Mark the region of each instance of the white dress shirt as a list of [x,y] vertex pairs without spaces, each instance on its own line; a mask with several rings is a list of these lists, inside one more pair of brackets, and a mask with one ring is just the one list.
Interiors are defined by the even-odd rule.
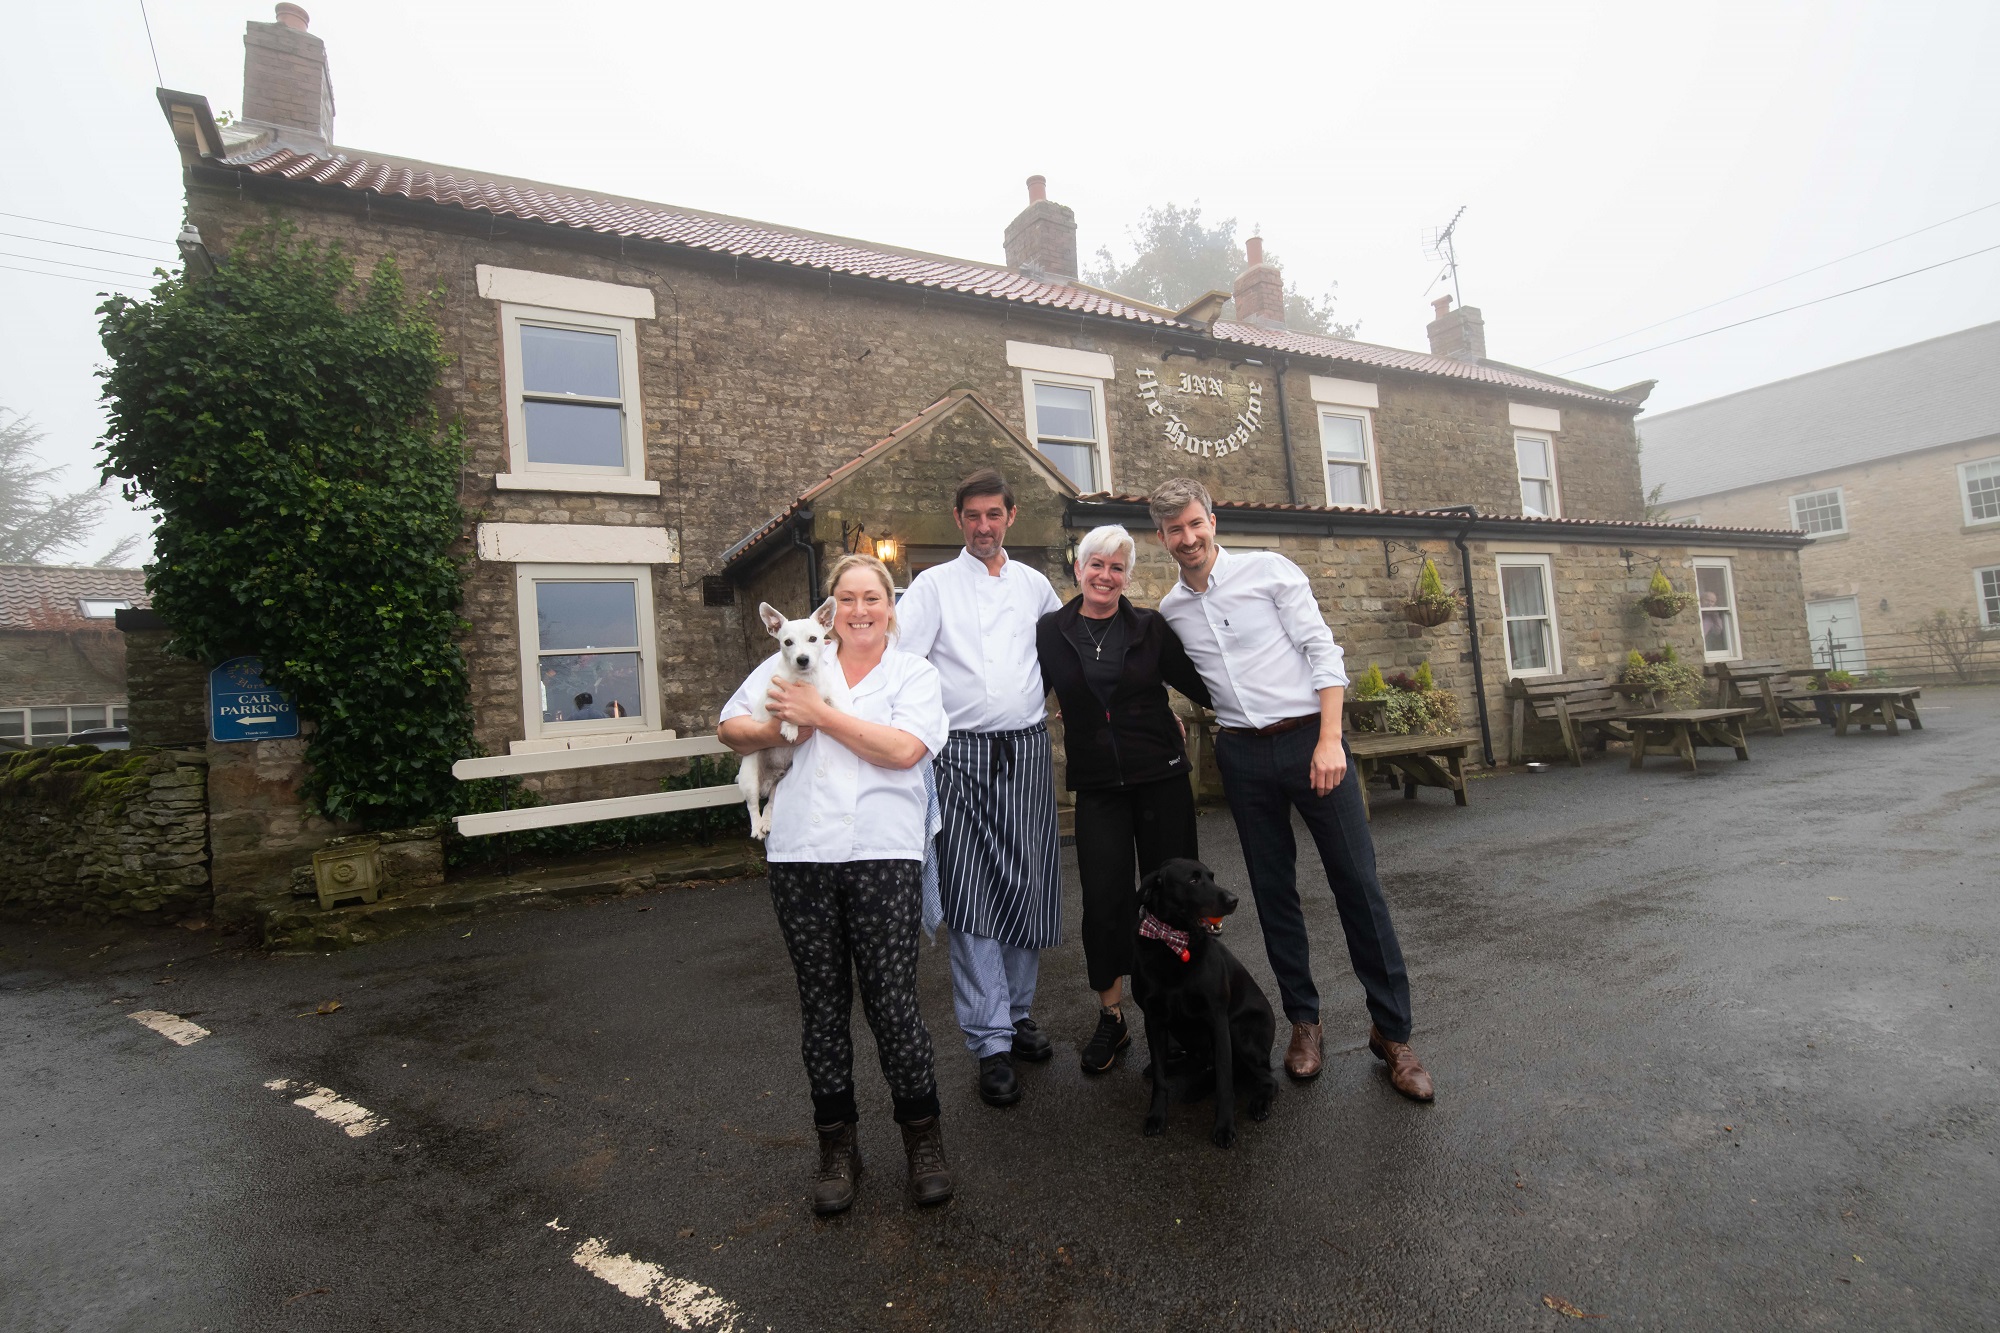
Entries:
[[[798,748],[791,768],[774,793],[773,824],[764,844],[767,861],[827,863],[866,860],[924,860],[927,842],[925,827],[928,807],[922,763],[902,771],[871,764],[825,733],[817,731]],[[884,724],[915,735],[934,756],[944,746],[948,724],[941,700],[938,673],[923,659],[890,647],[876,667],[852,688],[848,712],[865,720]],[[719,720],[751,715],[751,703],[767,694],[779,660],[775,653],[756,668],[724,706]]]
[[1259,729],[1283,720],[1319,713],[1319,689],[1348,685],[1342,649],[1335,643],[1304,572],[1276,552],[1254,550],[1238,555],[1219,548],[1204,592],[1196,592],[1179,580],[1162,599],[1158,610],[1175,631],[1210,690],[1218,722],[1227,727]]
[[1036,620],[1063,604],[1045,575],[1009,557],[996,577],[971,553],[961,550],[956,559],[918,574],[897,605],[898,648],[928,659],[941,676],[943,700],[953,731],[998,732],[1029,728],[1045,719],[1045,693],[1035,645]]

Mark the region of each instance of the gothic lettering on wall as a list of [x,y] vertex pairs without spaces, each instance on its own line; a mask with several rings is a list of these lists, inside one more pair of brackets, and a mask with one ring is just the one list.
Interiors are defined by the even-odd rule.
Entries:
[[1241,384],[1225,378],[1188,373],[1170,373],[1164,378],[1150,368],[1136,369],[1137,395],[1149,416],[1160,418],[1162,435],[1169,447],[1201,458],[1220,459],[1238,451],[1261,429],[1263,385],[1254,380]]

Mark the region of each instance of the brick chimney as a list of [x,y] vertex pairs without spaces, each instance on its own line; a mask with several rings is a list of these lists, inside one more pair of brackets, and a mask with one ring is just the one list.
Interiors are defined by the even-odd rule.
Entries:
[[1047,200],[1045,177],[1037,175],[1028,178],[1029,205],[1007,226],[1004,238],[1006,264],[1029,275],[1059,281],[1074,281],[1078,275],[1078,266],[1075,217],[1071,208]]
[[1455,311],[1451,309],[1452,297],[1444,296],[1432,302],[1436,317],[1426,328],[1431,350],[1434,355],[1465,361],[1477,362],[1487,358],[1482,314],[1477,307],[1461,307]]
[[253,127],[268,130],[277,144],[302,152],[324,152],[333,144],[334,102],[324,41],[308,32],[309,16],[298,4],[277,3],[274,23],[246,23],[242,120]]
[[1264,261],[1262,237],[1252,236],[1246,243],[1248,266],[1234,281],[1233,292],[1236,320],[1263,328],[1280,329],[1285,328],[1285,292],[1281,269]]

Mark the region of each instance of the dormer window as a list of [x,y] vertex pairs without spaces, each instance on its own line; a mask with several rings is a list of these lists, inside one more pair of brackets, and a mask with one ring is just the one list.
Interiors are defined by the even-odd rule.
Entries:
[[133,603],[128,599],[98,599],[87,598],[80,599],[79,610],[84,619],[101,620],[114,619],[117,611],[123,609],[132,609]]

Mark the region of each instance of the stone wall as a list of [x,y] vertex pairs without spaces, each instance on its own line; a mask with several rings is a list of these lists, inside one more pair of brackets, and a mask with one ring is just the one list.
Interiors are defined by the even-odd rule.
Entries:
[[166,651],[172,633],[152,611],[120,611],[120,628],[131,700],[128,710],[128,725],[134,745],[153,746],[200,745],[206,740],[208,726],[207,669],[202,664]]
[[333,837],[356,832],[355,826],[314,813],[298,794],[306,769],[303,757],[307,736],[292,739],[208,744],[209,792],[215,916],[219,922],[234,924],[248,920],[259,897],[289,885],[294,869],[310,865],[312,854]]
[[125,703],[127,694],[125,661],[118,637],[106,622],[99,621],[68,628],[44,629],[0,629],[0,707]]
[[0,816],[9,832],[0,842],[0,918],[39,921],[102,921],[117,917],[169,921],[206,912],[211,901],[205,804],[206,758],[200,752],[166,749],[99,750],[82,746],[45,749],[0,759]]

